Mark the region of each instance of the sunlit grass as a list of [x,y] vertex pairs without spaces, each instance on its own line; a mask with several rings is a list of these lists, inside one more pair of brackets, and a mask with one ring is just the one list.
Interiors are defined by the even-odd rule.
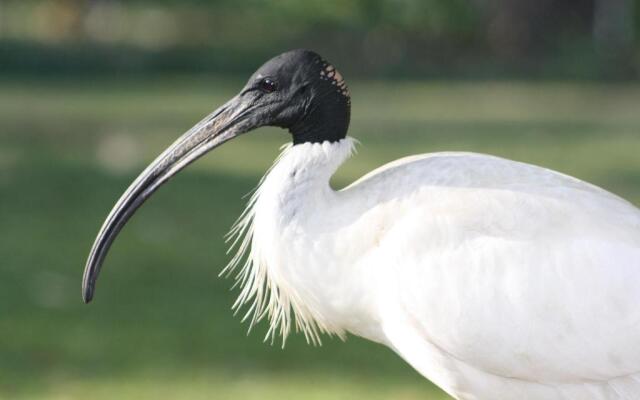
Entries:
[[[186,373],[174,370],[166,371],[149,371],[142,374],[136,373],[116,378],[103,376],[79,380],[63,375],[51,375],[43,387],[46,388],[46,398],[56,400],[83,398],[89,393],[91,398],[97,400],[111,400],[115,398],[129,400],[160,399],[238,399],[275,400],[301,398],[312,400],[331,399],[416,400],[445,398],[435,389],[430,391],[395,381],[381,380],[373,380],[369,377],[330,373],[289,372],[283,373],[251,373],[239,371],[235,374],[225,371],[211,370],[204,368]],[[41,398],[42,392],[38,390],[28,390],[23,392],[13,394],[11,398],[20,399]]]
[[[226,259],[223,235],[243,207],[242,196],[251,189],[276,156],[280,145],[290,140],[283,130],[263,129],[236,139],[200,161],[159,192],[127,226],[109,254],[94,304],[85,307],[80,301],[80,278],[88,247],[110,207],[138,171],[176,137],[230,96],[243,82],[204,78],[150,78],[140,81],[0,82],[0,294],[0,399],[153,399],[157,398],[220,399],[442,399],[447,398],[386,348],[352,337],[345,343],[327,338],[322,348],[308,347],[300,337],[293,337],[285,349],[260,342],[264,329],[246,336],[246,327],[228,310],[236,293],[228,290],[232,282],[216,278]],[[442,150],[479,151],[546,166],[594,182],[640,205],[640,87],[551,83],[403,83],[375,82],[352,84],[354,108],[351,134],[362,141],[357,154],[336,176],[333,183],[340,187],[379,165],[405,155]]]

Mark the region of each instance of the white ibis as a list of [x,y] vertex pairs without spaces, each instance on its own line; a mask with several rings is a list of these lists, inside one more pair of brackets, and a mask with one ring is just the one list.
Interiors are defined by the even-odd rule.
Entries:
[[405,158],[381,167],[338,192],[329,187],[330,177],[352,152],[354,141],[346,135],[350,117],[350,94],[339,72],[314,52],[298,49],[275,57],[257,70],[240,93],[188,131],[141,173],[115,205],[98,234],[87,263],[83,283],[84,302],[92,300],[98,273],[112,241],[138,207],[173,175],[215,147],[257,127],[269,125],[288,129],[293,139],[267,173],[232,232],[239,250],[226,269],[239,268],[238,279],[243,288],[235,306],[248,305],[247,316],[254,322],[267,315],[270,323],[269,335],[287,336],[293,325],[315,342],[322,332],[342,337],[348,332],[388,346],[422,374],[458,400],[640,399],[640,210],[628,202],[600,188],[548,169],[482,154],[462,153],[433,153]]

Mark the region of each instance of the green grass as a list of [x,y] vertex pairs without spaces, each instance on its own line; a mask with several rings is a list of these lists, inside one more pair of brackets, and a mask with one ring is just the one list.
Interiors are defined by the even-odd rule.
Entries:
[[[62,81],[0,82],[0,356],[0,398],[15,399],[212,399],[443,399],[447,398],[386,348],[352,337],[345,343],[327,338],[321,348],[308,347],[300,336],[292,337],[285,349],[262,343],[263,325],[247,337],[246,328],[228,309],[237,293],[228,291],[232,282],[216,278],[227,258],[222,236],[243,207],[242,196],[254,186],[288,138],[281,130],[265,129],[244,136],[220,148],[184,172],[143,207],[119,237],[108,257],[94,303],[86,307],[80,301],[80,279],[85,258],[98,228],[115,200],[142,167],[184,130],[231,95],[241,82],[201,78],[150,78],[143,81]],[[640,86],[591,85],[555,83],[397,83],[373,82],[352,84],[354,108],[351,134],[362,141],[359,152],[335,177],[335,186],[342,186],[378,165],[405,155],[431,151],[458,150],[486,152],[550,167],[594,182],[640,205]]]

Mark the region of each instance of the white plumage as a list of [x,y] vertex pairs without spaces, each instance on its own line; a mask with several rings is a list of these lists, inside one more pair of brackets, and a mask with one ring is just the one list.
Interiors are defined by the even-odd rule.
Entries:
[[246,250],[247,257],[238,279],[244,287],[237,304],[249,303],[248,315],[256,320],[267,313],[270,319],[269,335],[288,335],[294,316],[309,340],[317,342],[320,331],[344,337],[345,331],[387,345],[427,378],[459,400],[536,399],[640,399],[640,211],[625,200],[592,185],[551,170],[486,155],[467,153],[439,153],[405,158],[380,168],[339,192],[329,186],[330,177],[353,151],[353,139],[347,138],[338,142],[308,143],[287,147],[260,185],[232,234],[244,237],[229,269],[240,263]]
[[97,278],[109,248],[130,217],[162,184],[199,157],[237,136],[265,125],[287,128],[293,139],[263,180],[230,235],[239,249],[225,271],[237,270],[238,284],[243,287],[235,307],[247,306],[246,313],[252,324],[266,316],[271,321],[267,337],[288,336],[293,326],[304,332],[309,342],[319,342],[322,332],[344,337],[348,332],[383,344],[394,350],[419,372],[459,400],[640,400],[640,209],[599,188],[554,171],[486,155],[463,153],[439,153],[405,158],[378,169],[339,192],[329,186],[330,177],[353,152],[353,140],[347,137],[351,100],[345,82],[334,66],[312,51],[300,49],[278,55],[259,68],[236,96],[195,125],[159,156],[125,191],[106,219],[89,254],[83,278],[83,300],[88,303],[93,298]]

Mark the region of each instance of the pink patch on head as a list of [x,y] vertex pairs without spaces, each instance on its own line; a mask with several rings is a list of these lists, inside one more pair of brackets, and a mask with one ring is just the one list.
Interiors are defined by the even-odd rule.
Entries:
[[323,61],[323,68],[320,72],[321,79],[326,80],[330,80],[332,85],[339,87],[339,93],[348,98],[350,97],[350,94],[343,77],[342,76],[333,65]]

